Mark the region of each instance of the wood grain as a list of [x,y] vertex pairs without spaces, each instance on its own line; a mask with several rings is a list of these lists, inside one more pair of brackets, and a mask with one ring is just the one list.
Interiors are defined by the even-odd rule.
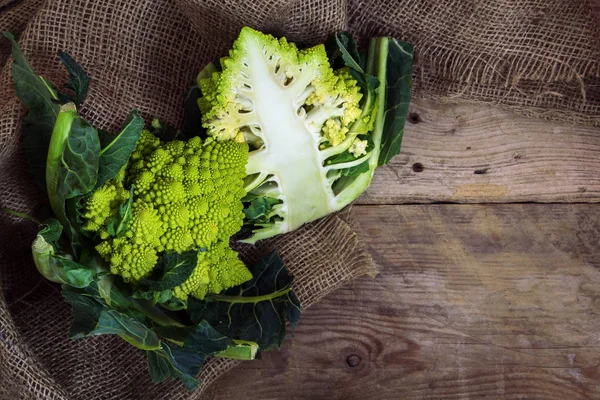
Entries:
[[454,205],[356,206],[353,212],[363,238],[382,271],[375,279],[364,277],[336,291],[304,313],[294,338],[287,339],[283,351],[265,354],[263,360],[247,363],[224,377],[209,389],[206,399],[481,399],[599,399],[600,392],[600,205],[556,205],[516,204],[512,205]]
[[540,120],[520,117],[492,106],[463,104],[459,105],[438,104],[416,99],[412,104],[404,136],[402,151],[389,165],[378,169],[370,187],[359,200],[359,204],[389,204],[447,202],[472,203],[493,202],[497,203],[518,202],[600,202],[600,130],[552,123]]

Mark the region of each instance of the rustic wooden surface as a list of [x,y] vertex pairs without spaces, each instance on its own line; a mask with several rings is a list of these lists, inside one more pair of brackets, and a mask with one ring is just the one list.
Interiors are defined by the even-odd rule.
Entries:
[[401,154],[393,159],[389,165],[379,169],[369,189],[359,200],[359,204],[386,204],[448,202],[471,203],[494,202],[598,202],[600,198],[600,131],[595,129],[548,123],[522,117],[486,105],[442,105],[416,100],[411,106],[411,114],[405,130]]
[[381,270],[376,279],[362,278],[336,291],[305,312],[293,339],[288,340],[282,352],[266,354],[261,361],[247,363],[209,388],[208,399],[444,399],[515,398],[600,399],[600,205],[439,205],[361,206],[355,208],[356,222],[363,227],[363,237]]
[[[600,131],[526,119],[490,107],[469,105],[453,106],[416,101],[411,108],[413,123],[407,125],[402,154],[388,167],[379,169],[370,189],[353,208],[356,228],[382,271],[375,279],[364,277],[340,289],[304,312],[294,338],[288,338],[281,352],[266,353],[262,361],[248,362],[215,383],[206,394],[206,399],[506,399],[600,399],[600,204],[588,204],[600,202]],[[471,203],[514,203],[531,202],[572,204],[406,204],[436,202]]]

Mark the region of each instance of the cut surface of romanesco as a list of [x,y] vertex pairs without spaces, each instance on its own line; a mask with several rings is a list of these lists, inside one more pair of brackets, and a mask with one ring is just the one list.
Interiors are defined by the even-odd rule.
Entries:
[[[249,199],[268,198],[265,203],[274,205],[261,215],[261,220],[252,223],[252,236],[244,240],[250,243],[290,231],[345,207],[363,191],[370,178],[363,179],[355,189],[347,189],[350,185],[334,185],[343,175],[342,171],[367,162],[368,158],[364,137],[372,127],[373,97],[369,98],[370,107],[361,109],[363,96],[360,86],[347,67],[334,70],[331,65],[324,44],[301,50],[284,38],[279,39],[244,26],[227,57],[221,59],[221,72],[212,65],[199,74],[197,81],[203,96],[197,100],[208,135],[218,140],[245,140],[251,147],[247,166]],[[345,153],[351,154],[342,162],[330,162],[336,157]]]

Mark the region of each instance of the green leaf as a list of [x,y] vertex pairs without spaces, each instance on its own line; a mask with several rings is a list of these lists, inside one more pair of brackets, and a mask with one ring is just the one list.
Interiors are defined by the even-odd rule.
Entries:
[[94,189],[96,183],[100,148],[99,140],[96,130],[83,119],[77,115],[72,121],[62,156],[58,174],[57,198],[53,210],[57,213],[56,217],[60,220],[65,221],[65,230],[70,239],[75,256],[78,257],[83,238],[75,224],[71,223],[73,216],[67,218],[67,201],[82,195],[86,195]]
[[193,322],[206,321],[219,332],[233,339],[240,339],[258,343],[261,350],[267,350],[275,346],[280,347],[285,337],[287,322],[294,328],[299,320],[300,304],[291,287],[293,278],[289,273],[276,251],[249,268],[253,275],[253,279],[220,295],[210,295],[203,301],[190,297],[188,304],[188,311]]
[[61,282],[76,288],[84,288],[90,285],[95,279],[95,274],[93,270],[85,266],[66,258],[57,256],[53,256],[52,259],[56,265],[57,268],[61,268],[62,270],[59,275],[61,276],[64,282]]
[[[144,125],[143,117],[139,116],[138,111],[133,111],[128,118],[123,129],[112,141],[102,148],[99,158],[98,175],[96,186],[97,188],[116,176],[119,172],[126,164],[130,157],[142,132]],[[105,131],[102,136],[104,140],[107,136]]]
[[42,189],[46,188],[45,179],[46,157],[54,124],[59,111],[59,98],[56,89],[42,77],[38,75],[28,63],[21,49],[10,32],[3,32],[4,36],[12,43],[12,77],[16,93],[19,98],[29,110],[24,122],[25,135],[23,144],[29,169]]
[[140,285],[147,291],[158,292],[171,289],[185,282],[192,273],[196,266],[198,258],[197,251],[190,251],[181,254],[173,253],[165,253],[160,257],[152,274],[149,278],[145,278],[140,281]]
[[87,336],[97,325],[101,314],[105,307],[98,301],[91,297],[80,294],[65,287],[63,287],[62,295],[65,299],[72,307],[72,324],[69,333],[69,338],[79,338]]
[[136,319],[121,313],[115,310],[105,310],[100,315],[97,325],[94,330],[89,333],[89,335],[116,334],[131,344],[138,348],[145,350],[155,350],[161,348],[161,344],[155,333]]
[[55,218],[51,218],[45,221],[44,220],[43,228],[39,231],[38,235],[42,236],[46,242],[51,244],[55,250],[59,250],[60,247],[58,242],[61,236],[63,228],[59,221]]
[[396,155],[400,152],[402,138],[406,119],[411,98],[412,82],[412,71],[413,49],[411,44],[391,38],[384,38],[387,42],[386,51],[380,51],[379,57],[385,57],[385,65],[386,79],[385,86],[381,88],[385,93],[385,101],[383,117],[383,123],[380,152],[377,166],[385,165]]
[[325,43],[325,46],[328,57],[334,69],[342,68],[345,66],[358,71],[364,73],[363,69],[361,66],[361,60],[356,43],[352,35],[348,32],[341,32],[338,34],[332,34]]
[[359,72],[364,73],[360,65],[360,59],[358,51],[354,39],[349,33],[343,33],[335,36],[336,42],[339,50],[346,66]]
[[169,343],[163,343],[162,349],[148,353],[148,367],[151,378],[155,382],[159,382],[171,377],[181,379],[188,389],[192,390],[197,386],[198,382],[195,378],[199,373],[203,364],[208,357],[219,353],[236,346],[235,342],[217,331],[207,321],[202,321],[194,327],[176,330],[170,329],[162,329],[161,332],[176,336],[180,340],[186,337],[182,347]]
[[73,320],[70,335],[71,338],[109,334],[114,334],[118,335],[129,343],[138,348],[145,350],[157,350],[161,348],[160,341],[155,333],[135,317],[118,311],[114,309],[108,309],[98,298],[75,291],[67,287],[63,287],[63,295],[65,299],[72,307]]
[[128,200],[121,204],[119,206],[117,213],[109,218],[107,229],[108,233],[113,237],[121,237],[128,229],[133,216],[132,212],[133,198],[133,192],[134,188],[131,184],[130,191],[130,195]]
[[344,169],[341,170],[341,174],[344,176],[351,177],[355,177],[360,175],[369,171],[370,169],[369,161],[365,160],[364,162],[356,166]]
[[67,101],[71,101],[78,105],[82,104],[86,97],[89,86],[89,78],[83,69],[75,61],[70,55],[64,52],[60,52],[59,55],[60,60],[65,67],[69,75],[68,81],[65,86],[74,92],[74,96],[68,98]]
[[32,245],[32,253],[35,264],[40,274],[50,281],[71,286],[77,288],[84,288],[91,284],[95,278],[95,271],[91,268],[76,262],[64,255],[58,254],[60,247],[58,242],[62,231],[62,225],[55,219],[49,219],[44,223],[43,227],[38,234]]
[[233,340],[214,329],[207,321],[200,321],[191,331],[184,343],[183,348],[185,350],[204,355],[206,357],[216,354],[230,347],[235,345]]
[[246,217],[246,220],[253,221],[263,220],[267,217],[271,210],[274,205],[281,203],[281,200],[275,198],[267,197],[258,197],[253,199],[249,202],[248,206],[243,209],[243,211]]
[[192,326],[185,326],[181,327],[171,326],[157,326],[152,329],[159,335],[159,337],[168,339],[171,341],[178,342],[182,345],[190,335],[195,328]]
[[149,373],[153,382],[160,382],[170,377],[179,378],[190,391],[193,391],[197,386],[199,382],[195,377],[196,376],[193,372],[200,369],[205,360],[202,356],[182,350],[176,346],[164,342],[162,350],[153,351],[147,353],[148,359],[148,367]]
[[59,193],[64,200],[87,194],[94,189],[97,179],[97,175],[99,160],[100,144],[96,129],[90,125],[82,117],[76,117],[73,121],[66,143],[62,157],[61,169],[59,174],[60,178]]
[[163,381],[172,376],[172,372],[173,368],[172,364],[172,356],[169,351],[164,349],[161,351],[151,351],[147,352],[148,368],[149,374],[153,382],[157,383]]

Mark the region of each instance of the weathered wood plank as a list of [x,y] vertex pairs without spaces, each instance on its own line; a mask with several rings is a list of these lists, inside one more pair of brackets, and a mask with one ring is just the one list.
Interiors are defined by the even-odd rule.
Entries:
[[289,339],[280,353],[265,353],[263,360],[246,363],[217,382],[208,392],[206,398],[231,400],[252,398],[263,399],[513,399],[528,398],[563,399],[600,399],[600,205],[517,205],[460,205],[356,206],[353,211],[363,237],[382,272],[374,279],[365,277],[336,291],[305,312],[294,338]]
[[551,123],[536,119],[527,119],[488,105],[448,105],[416,100],[411,106],[412,123],[407,122],[402,151],[388,166],[378,169],[371,186],[358,202],[364,204],[383,204],[449,202],[600,202],[600,130]]

